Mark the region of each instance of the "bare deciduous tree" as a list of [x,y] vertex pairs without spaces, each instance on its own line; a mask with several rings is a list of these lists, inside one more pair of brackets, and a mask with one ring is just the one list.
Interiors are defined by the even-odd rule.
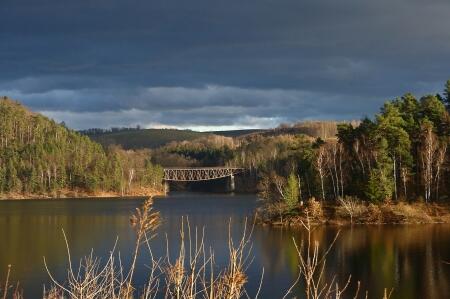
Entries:
[[325,147],[321,146],[317,151],[316,157],[314,163],[314,165],[319,175],[320,180],[321,184],[321,191],[322,193],[321,200],[325,200],[324,180],[326,172],[325,173],[326,161],[326,154]]
[[433,132],[432,124],[426,123],[422,125],[422,135],[423,135],[421,156],[424,186],[425,200],[427,202],[431,201],[432,188],[434,175],[433,174],[433,168],[435,155],[437,147],[437,142],[436,137]]

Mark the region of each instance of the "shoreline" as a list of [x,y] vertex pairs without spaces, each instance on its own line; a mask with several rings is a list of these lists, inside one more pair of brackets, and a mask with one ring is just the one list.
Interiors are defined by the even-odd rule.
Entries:
[[309,220],[310,224],[314,226],[324,225],[329,226],[394,225],[416,225],[439,224],[450,224],[450,205],[442,203],[409,203],[405,202],[370,204],[361,203],[354,207],[353,216],[342,206],[338,204],[329,203],[323,204],[316,201],[311,201],[306,204],[295,208],[291,210],[286,210],[282,211],[282,207],[278,207],[268,204],[257,209],[255,218],[258,224],[266,226],[299,228]]
[[[256,224],[281,228],[301,228],[309,219],[311,226],[357,226],[404,225],[423,225],[450,224],[450,204],[438,203],[412,203],[404,202],[371,204],[361,203],[354,207],[353,218],[344,207],[336,203],[323,203],[311,200],[290,210],[283,206],[276,206],[276,204],[268,204],[258,207],[254,212]],[[78,199],[93,200],[102,199],[107,200],[144,198],[149,197],[160,197],[166,194],[162,191],[143,188],[133,190],[125,195],[118,192],[90,192],[75,190],[61,190],[52,194],[12,193],[0,194],[0,201],[28,201],[51,200],[74,200]]]
[[[411,226],[434,225],[449,225],[450,221],[442,221],[420,222],[355,222],[351,223],[350,221],[324,221],[326,222],[311,221],[310,224],[313,227],[323,226],[334,227],[351,227],[374,226]],[[257,220],[258,225],[266,226],[270,226],[274,228],[288,228],[299,229],[304,228],[300,221],[301,219],[306,225],[306,218],[298,218],[293,222],[283,222],[285,223],[278,222],[274,222]]]
[[4,201],[11,200],[11,201],[30,200],[73,199],[116,199],[120,198],[124,199],[142,197],[146,197],[165,196],[163,191],[152,190],[143,188],[141,189],[137,189],[127,193],[123,194],[121,192],[101,191],[95,192],[91,192],[76,190],[61,190],[51,193],[43,193],[39,194],[33,193],[10,193],[0,194],[0,201]]

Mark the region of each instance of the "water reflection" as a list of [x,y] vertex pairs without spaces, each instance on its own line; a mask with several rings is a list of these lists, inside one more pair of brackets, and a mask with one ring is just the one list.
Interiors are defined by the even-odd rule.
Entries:
[[[426,226],[358,226],[351,228],[319,227],[313,232],[312,239],[320,242],[322,253],[326,250],[325,244],[329,244],[339,231],[339,236],[328,256],[325,274],[329,280],[336,276],[342,285],[351,273],[353,283],[347,294],[349,296],[355,291],[357,280],[361,281],[361,290],[368,290],[371,298],[382,298],[384,288],[395,289],[392,298],[448,298],[450,294],[450,267],[442,262],[449,259],[450,253],[450,225],[428,225]],[[275,275],[287,275],[285,270],[289,269],[291,280],[298,272],[298,259],[296,250],[293,244],[292,237],[299,244],[307,237],[306,233],[293,230],[279,229],[278,231],[268,228],[265,232],[260,232],[255,238],[261,245],[261,263],[265,266],[266,272]],[[297,288],[297,293],[301,294],[302,290]]]
[[65,274],[64,270],[67,265],[67,255],[62,230],[64,230],[70,243],[71,253],[76,259],[87,254],[93,249],[100,255],[106,255],[113,246],[117,235],[121,237],[121,244],[132,243],[134,236],[129,224],[129,216],[132,211],[142,201],[96,201],[76,200],[72,201],[62,200],[55,201],[42,201],[0,202],[0,270],[0,280],[4,280],[4,270],[9,263],[13,265],[12,279],[20,282],[29,298],[34,298],[42,293],[43,284],[49,282],[44,266],[43,257],[45,256],[56,276],[61,277]]
[[[141,200],[55,200],[49,201],[0,202],[0,269],[5,269],[10,262],[14,267],[13,278],[20,281],[28,298],[37,298],[41,293],[43,284],[49,282],[44,270],[42,257],[45,256],[57,276],[64,277],[67,260],[61,229],[65,230],[71,245],[72,256],[75,260],[89,253],[92,247],[97,255],[107,255],[118,235],[119,249],[126,265],[128,255],[134,244],[134,235],[129,223],[129,217],[135,207],[140,206]],[[357,226],[340,230],[338,239],[329,254],[325,274],[330,280],[334,275],[343,284],[351,273],[353,283],[350,288],[355,289],[357,280],[361,281],[363,290],[368,290],[371,298],[381,298],[384,288],[394,288],[393,298],[445,298],[450,296],[450,267],[441,261],[450,259],[450,225],[430,225],[426,226]],[[179,242],[180,218],[187,215],[192,227],[206,227],[206,242],[215,250],[218,266],[225,264],[227,259],[228,223],[232,222],[232,236],[239,238],[243,230],[245,216],[250,215],[257,203],[254,196],[237,196],[185,193],[175,193],[168,198],[155,200],[155,208],[161,211],[163,222],[157,237],[152,242],[154,254],[161,255],[165,254],[167,240],[175,252]],[[248,270],[250,294],[255,294],[263,267],[265,271],[262,298],[280,298],[298,275],[298,256],[292,238],[300,245],[306,236],[303,231],[256,226],[252,236],[254,261]],[[333,240],[339,229],[335,227],[320,227],[314,231],[312,237],[321,244],[321,251]],[[137,284],[146,281],[148,254],[139,257],[140,266],[137,270]],[[294,290],[301,295],[301,285]],[[2,271],[0,280],[5,279]]]

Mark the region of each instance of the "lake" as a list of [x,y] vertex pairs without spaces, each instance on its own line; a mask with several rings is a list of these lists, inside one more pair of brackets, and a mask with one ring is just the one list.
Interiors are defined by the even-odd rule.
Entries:
[[[129,263],[129,254],[134,246],[135,235],[130,223],[130,215],[142,203],[142,199],[63,199],[49,200],[0,201],[0,281],[4,281],[8,263],[12,265],[12,280],[19,281],[24,290],[25,298],[38,298],[42,293],[43,285],[51,285],[42,261],[45,256],[50,269],[57,278],[64,278],[67,266],[67,256],[62,230],[66,233],[71,249],[72,260],[76,261],[93,251],[95,255],[105,258],[118,238],[118,247],[124,264]],[[312,237],[319,241],[322,249],[332,241],[339,231],[339,236],[328,256],[325,274],[328,278],[335,276],[343,284],[351,273],[352,281],[347,296],[355,289],[357,281],[361,281],[361,290],[369,292],[369,298],[381,298],[384,288],[394,289],[392,298],[450,298],[450,266],[442,261],[450,261],[450,225],[412,225],[408,226],[358,226],[341,228],[328,226],[316,228]],[[231,220],[231,234],[237,240],[244,230],[245,218],[250,217],[258,202],[255,195],[233,195],[202,193],[181,193],[171,193],[168,197],[155,199],[154,208],[161,212],[163,222],[158,231],[157,237],[150,242],[154,256],[162,256],[166,251],[166,241],[173,249],[178,247],[181,218],[187,216],[191,227],[205,228],[207,245],[214,249],[217,265],[226,264],[228,249],[228,228]],[[250,295],[255,295],[264,268],[264,277],[260,298],[281,298],[298,276],[298,260],[293,238],[300,244],[305,238],[305,231],[256,225],[251,238],[253,260],[247,271],[249,282],[246,287]],[[145,253],[139,257],[136,281],[137,285],[145,281],[148,272],[149,256]],[[295,288],[294,293],[301,294],[301,286]]]

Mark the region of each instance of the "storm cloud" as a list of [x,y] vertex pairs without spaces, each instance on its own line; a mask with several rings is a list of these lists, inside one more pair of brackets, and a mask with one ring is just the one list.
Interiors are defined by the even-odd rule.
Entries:
[[19,100],[28,106],[75,128],[123,126],[172,127],[201,129],[271,127],[283,122],[311,119],[357,119],[375,112],[384,100],[409,92],[420,94],[441,92],[445,79],[450,78],[450,4],[447,0],[381,0],[375,1],[353,0],[303,0],[195,1],[106,0],[82,1],[54,0],[3,0],[0,5],[0,93]]

